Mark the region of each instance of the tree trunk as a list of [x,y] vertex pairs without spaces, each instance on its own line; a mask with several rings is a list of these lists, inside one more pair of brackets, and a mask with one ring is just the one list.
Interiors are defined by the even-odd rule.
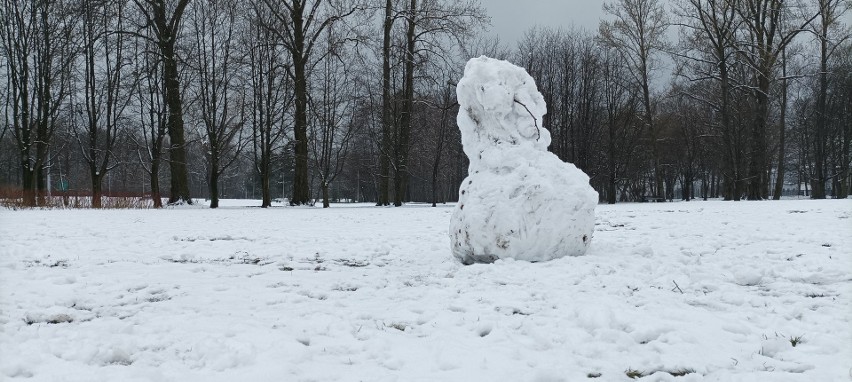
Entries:
[[[728,200],[739,201],[742,193],[740,188],[739,155],[740,151],[739,140],[735,132],[731,122],[730,97],[730,86],[728,74],[728,68],[725,53],[722,49],[716,52],[720,59],[718,66],[720,73],[721,113],[722,125],[725,149],[727,153],[724,160],[724,170],[722,174],[724,178],[724,200]],[[716,193],[719,192],[717,187]]]
[[322,180],[321,184],[323,203],[323,208],[329,208],[330,206],[329,191],[329,185],[327,182],[323,181]]
[[765,180],[766,150],[766,128],[768,115],[769,111],[768,98],[770,82],[769,79],[771,72],[767,71],[759,74],[758,83],[758,87],[755,91],[756,108],[755,113],[751,128],[751,155],[749,163],[749,173],[747,197],[748,200],[762,200],[763,190]]
[[616,199],[617,195],[615,177],[613,172],[611,170],[607,186],[607,204],[616,204]]
[[643,103],[648,130],[651,142],[653,169],[654,173],[655,191],[654,196],[657,201],[663,201],[666,196],[664,187],[660,161],[657,132],[653,120],[653,112],[650,97],[650,93],[647,75],[647,68],[643,66],[642,71],[642,81]]
[[289,203],[292,205],[302,205],[310,203],[310,196],[308,166],[307,109],[308,99],[305,75],[305,65],[302,63],[296,65],[295,98],[295,116],[294,133],[296,141],[294,147],[294,157],[295,161],[293,187],[293,196]]
[[[262,202],[261,208],[266,208],[271,207],[271,192],[270,188],[271,178],[271,164],[269,159],[264,152],[261,159],[261,180]],[[283,192],[282,195],[283,198]]]
[[262,202],[261,208],[266,208],[271,207],[271,199],[270,180],[268,176],[262,176],[261,182]]
[[607,204],[616,204],[616,172],[615,157],[616,153],[615,136],[615,119],[610,115],[609,121],[608,134],[609,134],[608,147],[608,152],[607,165],[608,169],[607,198]]
[[826,104],[828,83],[827,70],[828,72],[827,63],[828,59],[827,52],[827,39],[823,37],[820,42],[821,47],[819,84],[819,93],[817,98],[816,123],[814,135],[814,154],[815,177],[812,193],[812,199],[826,199],[826,193],[825,186],[826,180],[826,148],[825,140],[827,120],[826,112],[828,108]]
[[681,192],[682,200],[686,201],[690,201],[693,197],[692,184],[693,183],[692,178],[691,171],[688,170],[683,173],[682,188]]
[[787,65],[786,58],[786,48],[782,53],[782,71],[781,102],[779,128],[779,149],[776,176],[773,199],[776,200],[780,200],[783,190],[785,171],[785,158],[786,154],[785,150],[786,142],[786,120],[787,98],[787,88],[786,69]]
[[385,19],[383,25],[383,39],[382,58],[383,62],[382,71],[382,138],[379,151],[380,161],[380,169],[377,206],[386,206],[390,204],[389,196],[390,160],[390,152],[392,145],[391,131],[392,127],[391,99],[390,90],[390,79],[391,75],[390,64],[390,57],[391,35],[393,23],[392,6],[392,0],[386,0],[385,9]]
[[410,134],[412,122],[414,87],[414,69],[415,37],[415,20],[417,0],[410,0],[409,9],[409,14],[406,38],[404,94],[404,102],[400,120],[400,132],[397,144],[399,153],[397,167],[395,174],[394,185],[394,206],[401,206],[402,202],[406,195],[408,171],[407,167],[409,154]]
[[187,166],[185,134],[182,106],[182,97],[180,89],[180,77],[175,49],[180,20],[187,5],[190,0],[178,0],[173,10],[168,10],[164,0],[157,1],[147,0],[143,2],[135,1],[139,9],[149,21],[149,27],[156,37],[156,41],[162,63],[163,99],[168,109],[167,130],[169,137],[169,164],[171,175],[171,182],[169,203],[183,203],[192,204],[190,193]]
[[717,174],[713,177],[711,196],[714,198],[719,198],[722,186],[721,185],[722,181],[722,177]]
[[159,181],[159,169],[160,163],[158,155],[152,160],[150,177],[151,189],[151,196],[153,203],[153,208],[163,208],[160,186]]
[[433,164],[431,192],[432,207],[436,207],[437,201],[437,181],[444,144],[448,114],[451,107],[450,102],[451,97],[449,87],[445,90],[441,114],[441,120],[440,120],[435,158]]
[[[23,206],[32,207],[36,206],[36,187],[34,179],[34,173],[30,170],[25,167],[22,173],[23,202]],[[23,166],[27,166],[26,162]]]
[[[431,195],[432,207],[436,207],[437,200],[437,196],[436,192],[437,188],[437,181],[440,165],[441,154],[443,143],[439,142],[437,151],[435,159],[433,163],[431,185]],[[441,129],[444,130],[444,122],[442,117]],[[443,132],[440,133],[443,135]],[[442,139],[442,137],[438,139]]]
[[39,140],[37,143],[37,155],[40,159],[36,161],[35,176],[37,204],[40,205],[45,205],[46,201],[46,192],[47,188],[46,177],[46,169],[43,164],[45,159],[48,155],[48,143],[51,139],[46,134],[39,132]]
[[102,179],[103,175],[98,175],[93,172],[91,175],[92,187],[92,195],[91,208],[102,208]]
[[[400,166],[394,175],[394,201],[393,205],[397,207],[401,206],[404,197],[403,193],[404,183],[404,174],[402,171],[404,167]],[[401,158],[397,160],[401,164],[405,160]]]
[[293,43],[290,50],[293,65],[295,110],[294,131],[295,142],[294,149],[294,167],[293,196],[290,201],[290,205],[305,205],[310,203],[310,193],[308,161],[307,114],[308,113],[307,62],[305,40],[306,39],[303,12],[304,3],[297,2],[290,13],[293,26]]
[[189,187],[187,164],[185,134],[180,87],[180,79],[172,39],[171,43],[161,43],[161,51],[163,55],[163,79],[165,86],[166,101],[169,112],[168,122],[169,148],[169,162],[171,181],[169,204],[181,203],[192,204]]
[[716,197],[715,193],[716,189],[716,176],[715,172],[711,172],[707,175],[709,175],[708,183],[706,187],[707,191],[707,198],[705,198],[705,202],[708,198],[714,198]]
[[218,169],[218,165],[217,161],[213,161],[211,164],[210,182],[209,186],[210,200],[210,208],[218,208],[219,204],[219,195],[218,197],[219,189],[218,184],[220,175]]
[[442,122],[440,127],[442,130],[440,135],[438,147],[435,159],[433,163],[431,185],[431,195],[432,207],[436,207],[437,200],[437,196],[436,192],[437,188],[437,181],[440,165],[441,154],[443,143],[442,141],[443,139],[444,119],[442,117]]

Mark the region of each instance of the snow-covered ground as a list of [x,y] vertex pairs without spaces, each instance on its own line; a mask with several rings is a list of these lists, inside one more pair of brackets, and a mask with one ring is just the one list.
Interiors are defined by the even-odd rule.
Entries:
[[598,206],[595,236],[587,255],[539,263],[505,260],[462,267],[451,255],[447,229],[452,208],[414,205],[401,208],[338,205],[333,208],[251,208],[136,210],[64,210],[0,211],[0,380],[83,381],[621,381],[641,373],[646,381],[849,381],[852,374],[852,201],[802,201],[770,202],[702,202]]

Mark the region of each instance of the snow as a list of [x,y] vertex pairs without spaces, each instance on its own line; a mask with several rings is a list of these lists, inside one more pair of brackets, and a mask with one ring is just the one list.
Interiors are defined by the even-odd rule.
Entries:
[[0,210],[0,381],[628,381],[627,372],[644,373],[646,381],[844,381],[850,378],[852,354],[852,203],[848,200],[762,202],[697,202],[598,206],[594,242],[585,255],[538,263],[508,259],[489,264],[460,265],[450,253],[446,227],[454,206],[386,208],[336,205],[329,209],[228,207],[214,210],[192,207],[158,210]]
[[571,164],[562,162],[555,154],[546,151],[551,141],[550,132],[541,124],[546,108],[543,96],[538,92],[533,79],[525,70],[508,62],[483,56],[467,61],[463,78],[458,82],[457,95],[460,106],[458,120],[464,151],[470,160],[468,175],[460,187],[458,205],[451,219],[449,232],[454,256],[466,264],[477,262],[487,263],[506,258],[533,261],[544,261],[562,257],[583,255],[591,242],[594,226],[594,210],[599,196],[590,185],[588,176]]

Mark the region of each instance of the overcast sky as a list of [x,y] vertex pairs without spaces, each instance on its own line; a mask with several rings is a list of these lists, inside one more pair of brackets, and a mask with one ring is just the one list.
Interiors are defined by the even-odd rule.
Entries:
[[599,22],[603,16],[602,5],[604,1],[598,0],[481,0],[482,6],[486,8],[491,18],[492,29],[490,34],[497,34],[503,42],[511,47],[520,39],[525,31],[535,25],[555,27],[561,26],[568,28],[572,25],[585,28],[592,32],[597,31]]

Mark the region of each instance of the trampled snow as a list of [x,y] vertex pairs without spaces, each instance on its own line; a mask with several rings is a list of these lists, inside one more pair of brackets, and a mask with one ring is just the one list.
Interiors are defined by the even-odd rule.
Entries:
[[509,260],[463,266],[451,256],[446,230],[453,206],[387,208],[334,206],[330,208],[224,208],[220,209],[0,211],[0,380],[55,381],[629,381],[628,373],[646,375],[645,381],[849,381],[852,357],[852,202],[851,201],[717,202],[598,205],[594,241],[586,255],[538,263]]
[[541,124],[547,109],[543,97],[538,91],[532,77],[523,69],[508,62],[482,56],[468,61],[462,79],[458,82],[457,93],[459,104],[458,123],[462,136],[463,149],[469,160],[468,176],[460,186],[458,206],[451,218],[449,231],[453,254],[466,265],[476,262],[488,263],[507,258],[532,261],[543,261],[568,256],[584,255],[591,242],[594,228],[594,210],[599,196],[589,184],[589,177],[572,164],[563,162],[546,148],[552,143],[549,131]]

